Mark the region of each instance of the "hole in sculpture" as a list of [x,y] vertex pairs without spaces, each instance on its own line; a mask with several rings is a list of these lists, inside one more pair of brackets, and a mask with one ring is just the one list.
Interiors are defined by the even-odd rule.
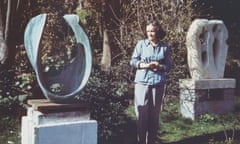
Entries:
[[202,32],[199,37],[199,39],[201,43],[201,52],[202,50],[201,56],[202,64],[205,65],[207,64],[208,60],[208,52],[207,54],[208,50],[208,43],[207,45],[208,39],[208,33],[205,27],[204,29],[203,27]]
[[42,71],[47,72],[51,72],[56,71],[54,72],[60,71],[69,64],[70,64],[76,55],[76,39],[72,30],[68,24],[66,22],[61,15],[50,13],[52,14],[48,14],[44,28],[42,36],[40,45],[41,49],[40,55],[41,59],[41,64],[44,70]]
[[199,39],[201,43],[201,45],[207,45],[207,43],[209,35],[208,28],[207,27],[203,27],[202,30],[201,34],[199,35]]
[[84,76],[84,73],[83,68],[84,70],[86,66],[85,61],[81,60],[86,58],[83,47],[81,44],[77,44],[76,55],[73,59],[70,59],[70,62],[66,65],[61,66],[60,68],[52,66],[51,65],[51,70],[47,71],[48,72],[39,73],[39,75],[42,79],[42,83],[45,88],[49,91],[60,95],[64,95],[76,90],[79,86],[81,82],[81,80]]
[[219,56],[219,49],[220,51],[219,44],[219,40],[215,38],[213,44],[213,49],[212,47],[213,53],[213,57],[215,65],[216,67],[217,65],[217,63],[219,59],[218,60]]
[[207,62],[207,52],[205,51],[203,51],[201,55],[202,63],[204,66]]
[[219,29],[218,30],[218,25],[216,24],[212,26],[214,27],[212,29],[213,33],[217,32]]
[[204,42],[206,38],[205,34],[205,30],[203,29],[202,28],[202,32],[199,36],[199,39],[202,45],[203,43],[204,45]]
[[212,29],[213,33],[214,33],[215,37],[212,47],[213,53],[213,57],[215,65],[216,66],[217,66],[219,59],[220,48],[220,44],[218,43],[220,43],[219,39],[223,38],[218,36],[222,36],[218,34],[221,32],[221,27],[217,24],[215,24]]
[[63,84],[59,83],[54,83],[50,85],[50,88],[51,92],[56,93],[62,92],[61,91],[63,87]]
[[46,22],[40,43],[39,63],[40,67],[41,73],[39,73],[43,86],[50,92],[57,94],[62,95],[68,94],[77,89],[81,82],[81,80],[84,75],[85,62],[83,61],[85,57],[84,47],[81,43],[77,43],[75,36],[71,28],[63,18],[61,15],[53,14],[48,14]]

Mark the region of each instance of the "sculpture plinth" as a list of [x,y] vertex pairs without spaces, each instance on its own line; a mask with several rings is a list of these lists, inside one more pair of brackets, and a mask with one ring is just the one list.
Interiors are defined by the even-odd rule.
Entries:
[[203,114],[209,113],[210,114],[224,114],[228,112],[234,111],[236,79],[204,79],[200,80],[186,79],[180,79],[179,84],[180,82],[180,107],[181,113],[183,116],[191,119],[194,120],[199,116]]
[[233,111],[234,108],[236,81],[235,79],[223,78],[224,74],[227,53],[228,47],[226,41],[228,37],[228,32],[222,20],[217,20],[195,19],[189,28],[187,35],[186,42],[188,53],[188,63],[191,79],[179,79],[180,97],[180,110],[182,115],[193,120],[197,118],[200,115],[208,113],[211,114],[221,114]]
[[97,144],[97,122],[94,120],[90,120],[90,116],[89,107],[86,103],[70,104],[57,104],[45,99],[39,99],[35,100],[28,100],[29,108],[28,106],[27,116],[22,117],[22,144],[67,144]]

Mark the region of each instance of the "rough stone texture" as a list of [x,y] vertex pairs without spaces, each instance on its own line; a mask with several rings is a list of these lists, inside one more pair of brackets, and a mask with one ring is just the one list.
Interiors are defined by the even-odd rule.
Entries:
[[226,43],[228,36],[228,32],[224,23],[220,20],[195,19],[192,23],[189,28],[186,39],[186,43],[188,54],[188,61],[189,69],[192,79],[206,79],[223,78],[228,47],[227,43]]
[[227,54],[228,46],[226,42],[228,38],[228,32],[224,23],[220,20],[195,19],[190,26],[187,35],[186,39],[186,43],[188,55],[188,62],[189,70],[191,75],[191,79],[183,79],[179,80],[180,96],[180,109],[183,116],[190,118],[194,120],[197,116],[207,113],[221,114],[235,110],[234,109],[235,92],[236,84],[236,79],[224,79],[224,73]]
[[235,94],[235,90],[236,80],[234,79],[217,79],[199,80],[185,79],[181,79],[180,82],[180,108],[181,114],[185,117],[195,120],[197,116],[208,113],[213,114],[223,114],[234,110]]
[[224,78],[226,79],[203,79],[199,80],[189,79],[180,79],[179,81],[180,83],[179,87],[182,89],[210,89],[227,88],[235,88],[236,84],[236,80],[234,79],[228,78]]
[[32,109],[34,108],[29,107],[27,112],[27,116],[22,117],[22,129],[21,136],[22,138],[21,143],[24,144],[97,144],[97,122],[94,120],[90,120],[90,113],[87,111],[75,111],[47,113],[43,113],[39,111]]

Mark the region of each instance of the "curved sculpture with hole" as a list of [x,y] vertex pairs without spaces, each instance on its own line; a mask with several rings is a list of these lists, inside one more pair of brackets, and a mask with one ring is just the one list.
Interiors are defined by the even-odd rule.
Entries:
[[[34,70],[35,71],[38,83],[43,93],[46,98],[53,102],[60,103],[70,103],[74,102],[74,97],[80,92],[87,82],[91,72],[92,64],[92,55],[89,40],[86,34],[83,29],[79,24],[79,16],[72,14],[64,15],[63,17],[68,24],[71,28],[75,36],[77,43],[79,44],[75,53],[76,53],[73,61],[63,69],[59,72],[53,75],[51,74],[46,74],[41,68],[40,42],[44,28],[46,22],[47,14],[40,14],[40,15],[33,17],[28,24],[25,30],[24,41],[25,48],[27,52],[28,57]],[[61,90],[54,91],[54,89],[59,89]]]

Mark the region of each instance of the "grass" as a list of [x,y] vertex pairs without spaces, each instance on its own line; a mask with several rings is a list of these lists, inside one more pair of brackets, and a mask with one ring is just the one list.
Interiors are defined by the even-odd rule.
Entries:
[[[236,111],[223,115],[206,114],[201,116],[194,121],[190,119],[182,117],[179,111],[179,102],[178,98],[173,96],[169,98],[165,103],[160,117],[158,137],[158,143],[163,142],[161,143],[176,144],[193,144],[191,143],[198,144],[218,144],[222,143],[227,144],[235,144],[233,143],[226,143],[225,140],[227,136],[227,139],[232,138],[232,136],[235,132],[235,138],[234,136],[235,141],[240,140],[240,124],[238,120],[238,116],[240,115],[240,109],[236,107]],[[136,119],[134,116],[134,109],[132,105],[127,109],[126,113],[134,120]],[[239,97],[236,106],[240,105],[240,100]],[[216,143],[210,143],[211,141]],[[226,132],[226,136],[225,133],[223,133]]]
[[[200,116],[197,120],[193,121],[191,119],[183,118],[179,112],[179,102],[177,97],[169,97],[165,103],[160,117],[158,137],[158,143],[171,144],[240,144],[240,125],[238,122],[237,118],[240,114],[240,99],[238,98],[235,111],[231,113],[224,115],[217,115],[207,114]],[[108,144],[136,144],[136,118],[134,112],[134,108],[131,104],[125,111],[126,117],[126,121],[117,129],[118,133],[107,141],[101,143]],[[0,144],[20,144],[21,139],[20,134],[21,129],[20,128],[20,120],[21,119],[9,116],[4,117],[0,118]],[[230,143],[227,143],[226,139],[232,138],[233,131],[235,133],[234,142]],[[233,127],[236,123],[235,130],[233,130]]]
[[0,117],[0,144],[21,144],[21,135],[20,131],[21,127],[20,123],[20,119],[12,116],[3,116],[5,117]]

